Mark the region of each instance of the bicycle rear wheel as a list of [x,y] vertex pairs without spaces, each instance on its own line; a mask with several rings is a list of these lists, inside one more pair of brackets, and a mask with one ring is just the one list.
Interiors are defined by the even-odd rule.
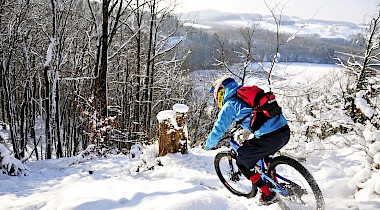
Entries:
[[314,210],[323,210],[325,207],[325,205],[322,193],[317,183],[313,177],[307,169],[298,162],[290,157],[282,156],[277,157],[273,158],[269,165],[268,170],[268,175],[278,182],[282,187],[285,191],[283,193],[279,193],[280,198],[289,209],[296,210],[303,210],[307,209]]
[[[227,189],[232,193],[238,196],[243,196],[249,198],[254,197],[257,192],[257,187],[239,171],[236,164],[236,160],[232,158],[228,151],[224,151],[217,154],[214,160],[215,169],[218,176],[220,180]],[[231,161],[230,163],[229,158]]]

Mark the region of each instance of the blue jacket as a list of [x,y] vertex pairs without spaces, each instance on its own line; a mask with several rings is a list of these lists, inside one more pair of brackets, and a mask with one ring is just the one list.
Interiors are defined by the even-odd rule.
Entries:
[[[237,122],[246,116],[253,111],[248,105],[243,102],[235,97],[237,89],[240,88],[236,82],[230,82],[225,88],[223,106],[218,114],[218,118],[215,123],[213,128],[207,139],[205,147],[206,150],[209,150],[218,144],[218,143],[225,133],[229,128],[233,122]],[[281,114],[275,117],[268,119],[258,130],[254,132],[254,137],[259,137],[263,135],[275,131],[288,123],[284,116]],[[250,124],[253,114],[248,117],[240,124],[242,128],[250,131]]]

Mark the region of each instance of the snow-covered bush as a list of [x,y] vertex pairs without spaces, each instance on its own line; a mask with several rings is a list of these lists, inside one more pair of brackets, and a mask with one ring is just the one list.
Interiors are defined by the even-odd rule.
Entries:
[[97,146],[93,144],[89,144],[86,149],[79,153],[80,154],[76,156],[75,159],[72,164],[78,164],[85,161],[85,160],[89,160],[98,157],[105,157],[109,154],[117,154],[118,152],[117,148],[114,148],[102,146]]
[[96,145],[92,144],[91,144],[87,146],[87,148],[78,155],[76,157],[73,163],[71,164],[78,164],[86,160],[91,159],[92,159],[97,156],[96,147]]
[[[113,135],[117,116],[106,116],[108,117],[103,116],[93,108],[89,111],[83,111],[81,114],[81,119],[86,126],[88,127],[84,130],[83,134],[89,137],[91,143],[96,145],[104,150],[105,147],[109,147],[109,151],[112,152],[110,147],[112,146],[112,142],[110,140]],[[88,101],[90,104],[94,102],[94,98],[90,98]],[[101,154],[104,151],[98,150]]]
[[364,144],[368,147],[368,151],[367,154],[368,154],[370,158],[370,162],[374,168],[379,169],[380,169],[380,131],[375,128],[374,126],[369,123],[368,123],[365,128],[363,132],[363,134],[366,144]]
[[159,152],[158,145],[157,143],[155,144],[150,145],[146,146],[143,150],[141,150],[140,160],[135,166],[131,168],[131,171],[132,173],[145,171],[146,170],[150,170],[154,169],[155,166],[162,166],[158,158],[157,159]]
[[22,162],[11,155],[4,145],[0,144],[0,174],[5,174],[9,175],[14,176],[26,175],[26,171],[28,171],[29,170],[26,165],[22,163]]
[[140,158],[140,157],[143,153],[143,149],[141,145],[142,144],[137,143],[136,144],[131,146],[130,153],[131,157],[134,158]]
[[372,197],[378,197],[380,194],[380,171],[373,171],[370,165],[366,165],[363,169],[359,170],[350,180],[348,183],[349,188],[353,190],[355,199],[361,201],[366,201],[371,200]]
[[380,21],[379,23],[380,13],[375,18],[371,19],[365,35],[365,50],[362,56],[351,56],[344,64],[341,60],[341,65],[346,69],[347,75],[350,75],[350,81],[347,86],[345,99],[347,101],[345,109],[349,110],[348,114],[355,123],[356,127],[362,132],[358,132],[358,140],[357,144],[366,152],[368,162],[364,164],[365,168],[357,173],[350,181],[350,187],[356,190],[355,197],[356,199],[365,201],[372,198],[370,196],[379,196],[380,164],[380,84],[380,75],[378,69],[379,65],[378,60],[379,47]]
[[[292,132],[292,137],[290,142],[287,146],[287,149],[302,157],[316,150],[324,150],[323,142],[331,136],[337,134],[345,134],[354,131],[359,130],[343,108],[344,106],[344,101],[342,96],[343,92],[338,88],[336,86],[337,78],[342,79],[338,69],[336,74],[326,75],[316,82],[308,82],[309,85],[303,88],[297,87],[285,89],[282,89],[282,94],[278,94],[279,101],[283,107],[284,114],[287,118]],[[312,143],[313,146],[305,146]],[[343,143],[348,140],[343,139]]]

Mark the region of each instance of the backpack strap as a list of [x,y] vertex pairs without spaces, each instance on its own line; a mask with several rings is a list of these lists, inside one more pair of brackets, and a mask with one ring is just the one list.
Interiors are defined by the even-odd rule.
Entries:
[[256,111],[261,110],[261,106],[260,102],[265,96],[266,98],[266,94],[263,89],[262,91],[258,92],[255,97],[254,101],[255,107],[253,107]]
[[253,114],[251,111],[250,113],[242,118],[238,121],[235,123],[239,125],[246,119],[251,115]]
[[[265,123],[267,119],[266,115],[264,113],[261,108],[260,104],[260,100],[264,97],[265,97],[265,92],[261,90],[255,98],[255,104],[257,104],[256,106],[251,109],[253,109],[252,112],[251,112],[236,122],[237,125],[239,125],[250,116],[253,114],[253,117],[251,121],[250,122],[250,128],[252,133],[261,127],[261,125]],[[238,99],[240,101],[245,104],[249,107],[251,107],[250,105],[243,100],[242,100],[236,95],[233,96]]]
[[[236,121],[236,124],[239,125],[253,113],[254,112],[251,112],[245,116],[238,121]],[[237,95],[237,93],[236,93],[230,98],[235,98],[241,102],[245,104],[249,107],[250,107],[250,105],[244,101],[240,99]]]

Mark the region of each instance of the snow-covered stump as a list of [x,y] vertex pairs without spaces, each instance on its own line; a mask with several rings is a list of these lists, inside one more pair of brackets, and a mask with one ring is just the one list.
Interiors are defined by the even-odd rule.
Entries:
[[158,136],[159,146],[159,156],[164,156],[168,153],[173,153],[180,152],[183,154],[187,153],[187,148],[188,136],[186,120],[189,107],[185,105],[181,104],[176,104],[173,106],[173,110],[166,110],[162,111],[157,114],[157,118],[159,122]]

